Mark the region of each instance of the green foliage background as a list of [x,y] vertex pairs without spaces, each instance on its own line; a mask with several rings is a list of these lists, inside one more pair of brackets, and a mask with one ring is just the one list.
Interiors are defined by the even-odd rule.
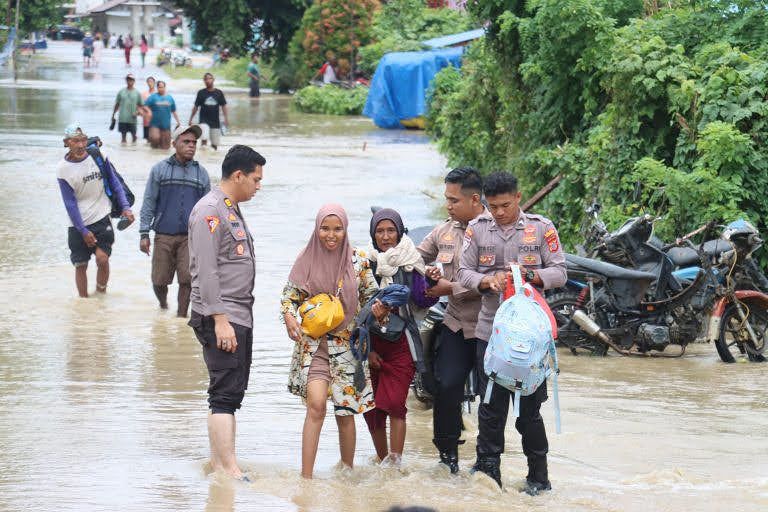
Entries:
[[372,18],[381,5],[378,0],[317,0],[304,12],[299,29],[295,33],[290,43],[290,54],[295,70],[295,85],[306,84],[326,60],[326,54],[330,52],[336,56],[342,77],[348,74],[353,63],[356,65],[358,48],[372,42]]
[[524,195],[530,195],[557,175],[565,176],[560,186],[535,208],[554,219],[567,246],[577,244],[586,206],[596,199],[602,203],[609,228],[616,227],[628,217],[645,211],[663,217],[656,225],[658,235],[669,240],[713,219],[728,221],[743,215],[764,231],[768,208],[768,127],[766,123],[768,86],[768,12],[765,2],[696,1],[646,2],[639,0],[473,0],[466,6],[477,22],[488,21],[487,37],[471,46],[461,71],[446,67],[433,82],[427,128],[452,165],[473,165],[485,171],[508,169],[519,175]]
[[[61,22],[63,13],[61,6],[62,2],[58,0],[24,0],[20,2],[19,17],[19,31],[23,39],[31,31],[41,31]],[[16,1],[4,2],[2,12],[3,16],[0,23],[4,24],[7,20],[12,27],[15,22],[15,9]]]
[[364,86],[357,86],[350,89],[339,87],[332,85],[324,86],[309,86],[299,90],[294,94],[293,104],[300,111],[310,113],[319,113],[335,115],[361,115],[368,95],[368,88]]
[[390,0],[374,15],[371,33],[374,42],[361,48],[359,67],[367,76],[372,76],[380,59],[385,53],[397,51],[415,51],[423,49],[421,42],[436,37],[462,32],[473,28],[472,19],[463,12],[447,8],[429,8],[424,0]]

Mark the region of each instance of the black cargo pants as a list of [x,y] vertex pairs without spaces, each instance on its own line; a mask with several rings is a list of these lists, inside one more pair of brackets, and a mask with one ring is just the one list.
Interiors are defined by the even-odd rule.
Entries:
[[[478,458],[492,458],[498,461],[504,450],[505,442],[504,433],[509,410],[510,402],[514,397],[513,393],[498,385],[494,385],[489,404],[481,403],[478,413],[479,425],[479,432],[477,440],[477,452]],[[522,449],[527,458],[540,457],[545,457],[548,452],[548,442],[543,419],[540,413],[541,404],[548,399],[546,381],[531,395],[520,397],[520,415],[515,422],[515,426],[522,438]],[[479,385],[478,390],[480,397],[484,397],[488,380],[484,371],[478,371]],[[487,345],[486,341],[479,340],[477,344],[478,363],[482,366],[483,359]]]
[[464,398],[466,381],[471,372],[477,367],[477,338],[465,339],[462,330],[454,332],[444,325],[440,329],[433,369],[435,380],[435,390],[433,406],[433,442],[441,452],[455,449],[460,438],[462,419],[461,404]]

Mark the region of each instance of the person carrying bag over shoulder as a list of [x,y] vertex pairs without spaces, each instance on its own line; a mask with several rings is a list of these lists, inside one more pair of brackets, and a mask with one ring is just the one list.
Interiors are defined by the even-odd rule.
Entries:
[[[328,399],[332,401],[339,434],[339,446],[342,465],[352,468],[356,439],[354,415],[367,412],[375,407],[367,363],[362,367],[363,379],[354,379],[357,363],[350,347],[350,338],[358,311],[376,294],[378,288],[364,253],[351,247],[347,234],[348,221],[346,213],[340,205],[330,204],[322,207],[316,217],[314,229],[309,241],[295,261],[282,294],[281,311],[288,335],[295,344],[290,369],[288,387],[289,392],[302,398],[307,408],[302,437],[302,476],[308,479],[312,478],[321,430],[324,422]],[[378,319],[384,317],[386,309],[378,303],[373,309]]]

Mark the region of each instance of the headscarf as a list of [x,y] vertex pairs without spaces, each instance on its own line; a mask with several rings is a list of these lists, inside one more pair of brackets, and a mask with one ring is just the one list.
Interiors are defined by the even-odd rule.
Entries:
[[[393,282],[393,277],[401,267],[405,272],[411,272],[415,270],[423,276],[426,267],[420,254],[417,250],[412,240],[408,237],[401,217],[396,210],[385,208],[375,212],[371,220],[370,232],[373,248],[370,252],[369,258],[376,263],[376,275],[381,276],[380,287],[385,287]],[[384,220],[391,220],[395,226],[398,234],[398,244],[384,252],[380,252],[375,240],[375,231],[378,224]]]
[[[311,237],[306,246],[298,256],[289,275],[289,281],[308,293],[310,297],[320,293],[336,294],[339,279],[343,280],[341,292],[339,297],[343,305],[345,318],[344,326],[350,322],[356,314],[358,306],[358,286],[352,261],[353,251],[348,236],[348,217],[343,207],[337,204],[327,204],[321,207],[316,217],[315,228]],[[326,249],[319,237],[320,226],[325,218],[332,215],[340,218],[344,231],[344,239],[338,248],[332,252]]]
[[403,236],[407,231],[404,226],[402,219],[399,213],[393,209],[389,208],[382,208],[374,213],[371,219],[369,230],[373,246],[378,251],[380,251],[379,247],[376,245],[375,232],[377,225],[383,220],[390,220],[395,226],[397,231],[398,237],[397,241],[400,242]]

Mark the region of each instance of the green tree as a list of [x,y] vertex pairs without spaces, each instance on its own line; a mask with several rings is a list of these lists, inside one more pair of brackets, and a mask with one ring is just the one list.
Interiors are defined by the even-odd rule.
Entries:
[[[228,0],[224,2],[212,2],[205,0],[178,0],[174,3],[184,10],[185,15],[194,21],[195,36],[199,43],[211,44],[218,42],[227,47],[235,54],[246,52],[255,35],[259,35],[259,46],[276,57],[284,56],[287,51],[288,45],[310,0],[285,0],[277,2],[268,0]],[[254,34],[254,28],[258,28],[258,34]],[[260,26],[255,23],[261,21]]]
[[473,23],[469,16],[462,12],[444,7],[442,3],[438,6],[428,7],[424,0],[390,0],[374,15],[372,25],[372,43],[360,49],[360,70],[368,76],[373,74],[380,59],[385,53],[397,51],[413,51],[425,49],[421,42],[436,37],[462,32],[473,28]]
[[768,11],[764,2],[713,0],[654,2],[634,0],[477,0],[466,5],[478,22],[488,22],[487,37],[470,48],[461,71],[444,70],[435,78],[428,117],[428,129],[452,165],[475,165],[485,171],[506,168],[520,175],[524,194],[530,195],[557,174],[563,176],[562,184],[536,208],[557,220],[565,244],[577,243],[585,204],[601,201],[610,228],[618,225],[629,216],[645,211],[662,216],[657,232],[667,237],[681,234],[712,218],[725,221],[744,215],[765,231],[768,214],[768,86]]
[[[56,0],[22,0],[20,3],[19,22],[19,30],[22,35],[35,31],[41,31],[46,29],[60,21],[62,17],[61,6],[61,2]],[[15,12],[16,0],[8,0],[7,19],[11,27],[15,22]]]
[[341,77],[350,75],[357,66],[358,49],[372,41],[371,27],[372,17],[380,5],[378,0],[316,0],[305,12],[300,25],[291,42],[290,54],[296,67],[296,82],[300,84],[310,80],[315,72],[332,53],[337,59]]

